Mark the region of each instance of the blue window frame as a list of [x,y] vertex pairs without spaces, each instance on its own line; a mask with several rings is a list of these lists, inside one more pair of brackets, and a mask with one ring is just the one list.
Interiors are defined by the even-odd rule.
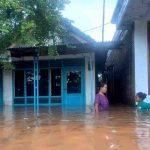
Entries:
[[[84,59],[69,59],[67,60],[58,60],[40,61],[38,62],[39,66],[39,75],[38,77],[39,91],[38,95],[39,99],[38,101],[39,105],[47,106],[48,105],[60,105],[64,103],[63,98],[63,93],[64,93],[63,89],[64,83],[63,78],[63,72],[62,70],[68,66],[72,68],[77,68],[77,66],[82,66],[83,70],[82,70],[84,73]],[[34,67],[33,62],[23,62],[19,63],[15,63],[15,68],[16,68],[13,72],[13,85],[14,105],[17,106],[22,106],[26,105],[29,106],[33,106],[35,102],[34,91],[35,87],[33,65]]]

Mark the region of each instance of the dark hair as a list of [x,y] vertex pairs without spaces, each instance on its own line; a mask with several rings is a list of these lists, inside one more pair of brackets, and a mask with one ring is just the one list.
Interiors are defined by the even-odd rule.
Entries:
[[105,82],[101,82],[99,86],[99,88],[102,88],[106,85],[108,84]]
[[140,92],[139,91],[136,95],[143,100],[146,98],[147,94]]

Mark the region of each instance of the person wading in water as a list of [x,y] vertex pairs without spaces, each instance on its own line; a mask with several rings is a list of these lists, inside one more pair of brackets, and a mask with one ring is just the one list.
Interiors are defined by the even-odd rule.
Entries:
[[105,95],[107,92],[107,84],[105,83],[101,83],[100,85],[100,89],[98,94],[96,95],[94,103],[95,111],[95,112],[99,112],[104,110],[108,110],[109,106],[109,102],[107,97]]
[[135,102],[139,103],[138,104],[137,107],[139,108],[137,109],[149,111],[150,109],[150,98],[148,98],[146,94],[141,92],[140,92],[136,94],[135,98]]

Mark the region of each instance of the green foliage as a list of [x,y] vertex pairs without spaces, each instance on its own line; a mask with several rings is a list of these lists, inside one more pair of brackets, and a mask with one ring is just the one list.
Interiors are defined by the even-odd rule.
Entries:
[[1,68],[5,70],[10,70],[14,69],[14,67],[12,63],[8,62],[0,62]]
[[57,47],[53,46],[52,46],[48,48],[48,54],[51,56],[58,56]]
[[61,12],[64,8],[65,4],[69,4],[68,0],[0,0],[0,55],[5,53],[8,47],[12,47],[14,45],[35,46],[48,46],[52,44],[53,44],[53,48],[49,49],[49,54],[55,55],[58,53],[53,51],[57,50],[56,49],[54,45],[56,44],[56,38],[61,38],[65,35],[66,31],[62,24],[62,16]]

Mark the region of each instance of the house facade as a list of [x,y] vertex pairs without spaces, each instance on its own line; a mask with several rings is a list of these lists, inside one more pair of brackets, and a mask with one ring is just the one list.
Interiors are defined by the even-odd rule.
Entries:
[[[0,70],[0,105],[29,106],[50,106],[57,105],[74,106],[78,105],[82,106],[89,105],[93,102],[93,98],[95,94],[95,53],[89,48],[92,48],[95,42],[95,41],[70,24],[68,27],[70,32],[69,37],[66,41],[66,44],[59,43],[56,47],[59,55],[51,57],[48,53],[48,47],[15,47],[8,49],[10,56],[11,61],[14,66],[14,70]],[[87,44],[92,45],[87,47]]]
[[123,103],[134,104],[134,99],[135,93],[139,92],[143,92],[150,95],[150,22],[149,24],[150,16],[150,1],[148,0],[140,1],[142,0],[118,0],[112,19],[112,23],[116,24],[117,30],[114,36],[114,41],[121,41],[124,43],[124,47],[120,50],[117,49],[113,51],[110,50],[109,56],[107,57],[106,66],[108,68],[112,66],[113,69],[107,69],[110,71],[110,76],[114,78],[109,78],[111,90],[112,92],[111,96],[114,97],[114,101]]

